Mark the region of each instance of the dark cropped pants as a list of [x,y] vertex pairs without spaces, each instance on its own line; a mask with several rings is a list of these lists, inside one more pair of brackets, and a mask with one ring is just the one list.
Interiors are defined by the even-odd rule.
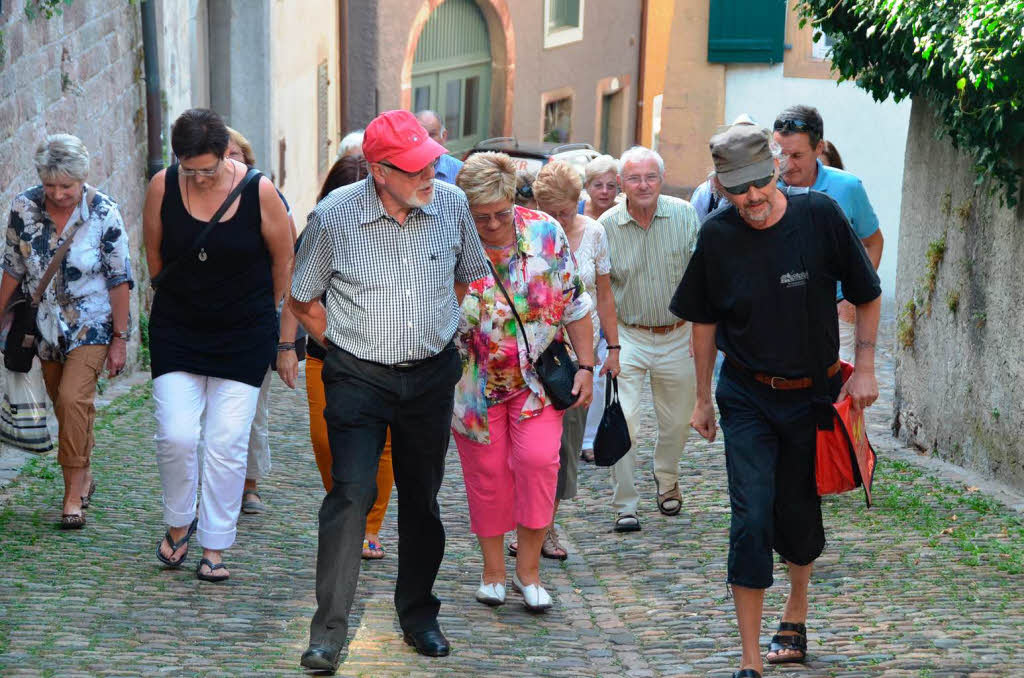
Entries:
[[[773,584],[773,549],[788,562],[798,565],[808,565],[822,553],[825,543],[820,504],[815,481],[815,425],[811,409],[812,390],[777,391],[752,379],[749,375],[726,362],[722,367],[716,392],[725,444],[731,512],[728,583],[761,590]],[[838,374],[831,385],[833,395],[837,395],[840,384]]]

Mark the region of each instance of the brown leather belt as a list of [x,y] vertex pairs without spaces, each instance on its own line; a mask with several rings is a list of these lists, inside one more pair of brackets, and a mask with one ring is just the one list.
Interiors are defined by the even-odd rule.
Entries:
[[631,328],[650,332],[656,334],[665,334],[685,325],[687,321],[682,320],[671,325],[657,326],[647,326],[624,323],[625,326]]
[[[774,390],[797,390],[810,388],[814,385],[812,377],[795,378],[788,378],[770,375],[750,370],[733,359],[727,356],[729,363],[755,380],[770,387]],[[829,367],[826,375],[830,378],[839,372],[841,363],[838,359],[834,364]]]

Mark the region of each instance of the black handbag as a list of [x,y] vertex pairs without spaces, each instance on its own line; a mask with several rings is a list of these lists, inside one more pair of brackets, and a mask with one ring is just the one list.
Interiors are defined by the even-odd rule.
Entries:
[[[46,289],[69,252],[73,239],[83,222],[79,220],[66,235],[62,244],[58,247],[31,297],[27,297],[22,293],[7,307],[6,312],[11,314],[12,320],[4,345],[4,366],[9,371],[23,373],[29,372],[38,349],[38,335],[37,320],[38,308]],[[96,190],[89,187],[86,197],[87,204],[91,205]]]
[[606,382],[604,411],[594,439],[594,452],[595,466],[610,467],[619,461],[631,449],[631,440],[627,423],[619,399],[617,378],[608,373]]
[[572,393],[577,367],[563,342],[555,340],[534,360],[530,357],[531,351],[525,328],[512,300],[493,265],[488,261],[495,282],[508,302],[511,310],[521,330],[527,351],[527,357],[537,374],[552,405],[557,410],[565,410],[575,404],[577,396]]

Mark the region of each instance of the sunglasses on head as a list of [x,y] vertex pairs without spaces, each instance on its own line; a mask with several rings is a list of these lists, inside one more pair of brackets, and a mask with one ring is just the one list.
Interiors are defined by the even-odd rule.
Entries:
[[747,182],[734,186],[723,186],[725,191],[733,195],[744,195],[752,185],[757,188],[763,188],[774,180],[774,173],[766,177]]
[[809,133],[813,131],[818,131],[814,125],[802,119],[782,119],[774,121],[773,131],[792,132],[796,132]]
[[534,197],[531,184],[525,184],[516,189],[517,194],[522,198],[528,200],[532,200]]

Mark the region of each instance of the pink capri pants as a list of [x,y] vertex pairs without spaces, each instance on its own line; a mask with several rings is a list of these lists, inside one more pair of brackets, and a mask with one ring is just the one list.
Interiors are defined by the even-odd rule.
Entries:
[[456,432],[454,436],[462,466],[470,514],[471,531],[479,537],[501,536],[521,525],[529,529],[540,529],[549,525],[552,519],[557,481],[563,413],[548,405],[536,416],[523,420],[518,419],[530,391],[524,390],[521,394],[487,409],[491,444],[477,443]]

